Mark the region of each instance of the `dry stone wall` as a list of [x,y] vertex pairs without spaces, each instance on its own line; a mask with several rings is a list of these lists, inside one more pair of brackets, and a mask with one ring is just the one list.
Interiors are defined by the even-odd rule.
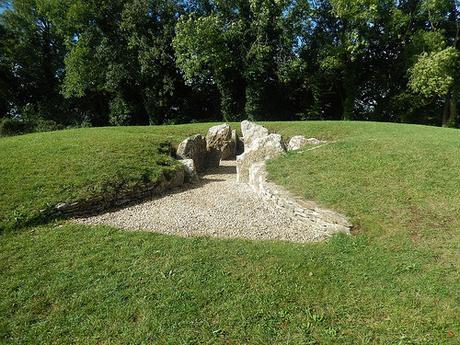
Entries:
[[70,203],[61,203],[55,206],[53,212],[56,216],[67,217],[83,217],[97,214],[115,208],[124,206],[136,202],[141,201],[153,196],[158,196],[172,189],[182,186],[185,181],[186,172],[184,166],[179,166],[176,170],[172,172],[170,176],[164,176],[157,182],[141,185],[136,188],[131,190],[121,191],[111,194],[98,196],[87,200],[83,200]]
[[[310,230],[315,233],[316,239],[322,239],[339,232],[349,234],[351,226],[345,216],[333,211],[319,207],[316,203],[304,200],[296,197],[280,186],[267,180],[266,161],[286,152],[283,140],[279,134],[270,134],[266,128],[248,121],[243,121],[241,125],[242,128],[245,150],[243,154],[237,156],[237,180],[240,182],[247,182],[253,189],[264,201],[269,202],[281,209],[284,209],[288,215],[294,220],[300,221]],[[313,138],[307,139],[302,136],[297,136],[292,138],[289,146],[291,150],[295,150],[307,145],[316,145],[323,142]]]
[[314,232],[316,240],[320,240],[331,236],[336,233],[342,233],[349,234],[352,226],[346,218],[346,217],[334,211],[322,208],[312,201],[306,201],[293,195],[282,187],[268,181],[265,161],[255,163],[250,167],[249,174],[249,184],[258,195],[265,201],[273,204],[278,208],[285,210],[288,215],[294,220],[300,221],[310,230]]

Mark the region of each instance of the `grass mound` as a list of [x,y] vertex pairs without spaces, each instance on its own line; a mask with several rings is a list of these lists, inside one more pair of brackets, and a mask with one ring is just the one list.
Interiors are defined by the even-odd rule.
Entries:
[[297,133],[329,139],[332,143],[313,150],[304,150],[287,154],[268,163],[268,170],[272,179],[286,187],[293,192],[309,200],[314,200],[346,214],[351,217],[353,223],[369,234],[381,236],[401,236],[434,241],[452,239],[451,243],[457,243],[460,238],[460,147],[460,130],[437,128],[423,126],[377,123],[348,122],[332,123],[315,122],[313,123],[270,124],[287,137]]
[[[88,227],[58,222],[16,233],[0,235],[0,294],[0,343],[171,343],[178,344],[201,343],[244,344],[248,343],[313,344],[458,344],[460,335],[460,175],[460,131],[418,126],[347,122],[308,122],[304,123],[267,123],[270,128],[287,136],[298,134],[329,140],[330,144],[314,150],[289,153],[267,164],[270,176],[293,192],[345,213],[360,227],[354,236],[337,236],[326,242],[309,244],[214,239],[210,238],[181,238],[150,233],[129,232],[103,227]],[[176,141],[192,133],[204,132],[209,125],[168,127],[100,129],[110,134],[129,138],[123,144],[136,146],[137,140],[157,139]],[[122,161],[136,172],[151,151],[134,150]],[[93,153],[101,141],[90,133]],[[121,144],[118,155],[126,152]]]
[[86,199],[106,193],[114,193],[121,189],[129,189],[141,184],[154,181],[177,167],[176,161],[168,156],[164,149],[166,143],[170,141],[175,142],[197,132],[204,132],[208,126],[204,125],[188,126],[134,127],[76,129],[56,132],[30,134],[16,137],[0,138],[0,179],[2,185],[0,191],[0,230],[17,228],[20,226],[32,223],[46,216],[46,210],[61,202],[71,202]]

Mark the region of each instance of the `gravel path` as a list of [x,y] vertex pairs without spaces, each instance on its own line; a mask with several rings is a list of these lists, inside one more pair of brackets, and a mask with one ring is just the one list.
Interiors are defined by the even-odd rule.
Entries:
[[219,168],[209,171],[198,184],[174,191],[167,195],[116,211],[75,221],[86,224],[105,224],[130,230],[141,230],[185,236],[202,236],[231,237],[251,239],[285,240],[299,242],[305,242],[315,240],[314,236],[303,224],[288,217],[282,210],[262,201],[252,189],[246,184],[236,182],[236,169],[234,161],[223,161]]

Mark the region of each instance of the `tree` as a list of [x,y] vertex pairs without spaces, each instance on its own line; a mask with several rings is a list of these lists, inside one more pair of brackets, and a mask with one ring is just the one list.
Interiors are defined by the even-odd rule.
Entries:
[[294,30],[302,28],[300,22],[304,21],[306,3],[302,1],[285,1],[263,0],[239,1],[235,0],[217,4],[210,14],[201,16],[194,14],[181,18],[177,25],[174,43],[177,63],[189,84],[208,82],[215,83],[220,92],[222,113],[227,120],[239,119],[245,116],[255,119],[270,118],[271,113],[281,115],[283,111],[279,105],[283,103],[285,96],[281,91],[283,82],[280,78],[289,74],[287,71],[290,66],[299,66],[294,64],[298,33]]
[[176,69],[171,44],[178,13],[182,10],[174,0],[155,1],[151,0],[119,1],[90,1],[73,3],[67,10],[67,25],[71,28],[68,33],[70,52],[66,58],[66,76],[63,88],[67,97],[80,97],[98,95],[109,100],[110,122],[114,124],[143,124],[164,122],[175,107],[175,92],[181,81]]
[[13,100],[13,88],[15,89],[14,83],[14,79],[11,67],[8,58],[6,49],[7,47],[5,38],[7,34],[6,30],[0,21],[0,37],[4,37],[0,42],[0,119],[6,116],[10,109],[10,104]]
[[3,33],[0,44],[1,54],[1,64],[2,74],[6,75],[5,80],[8,84],[8,91],[3,91],[4,97],[8,99],[7,103],[14,103],[8,110],[23,118],[35,119],[40,117],[62,123],[66,122],[65,113],[66,104],[64,99],[60,95],[59,90],[62,80],[64,67],[63,60],[65,53],[65,48],[62,40],[55,27],[51,22],[48,15],[51,6],[48,1],[40,0],[14,0],[9,8],[1,14],[1,24]]
[[460,43],[459,39],[460,29],[460,16],[459,9],[460,5],[453,0],[426,0],[422,2],[421,11],[427,15],[427,19],[430,31],[422,31],[415,43],[419,43],[421,52],[414,57],[414,62],[409,71],[410,79],[409,86],[411,90],[429,99],[436,100],[441,98],[445,100],[444,110],[442,117],[442,126],[456,127],[458,123],[458,110],[457,106],[460,87]]
[[241,118],[243,113],[243,95],[240,89],[244,90],[241,57],[232,50],[232,46],[239,46],[243,42],[231,42],[241,38],[238,32],[242,28],[235,24],[225,25],[222,19],[216,15],[201,17],[190,16],[180,19],[176,27],[176,36],[173,42],[176,55],[176,62],[183,72],[186,81],[190,84],[203,84],[210,80],[217,85],[221,98],[221,110],[226,120],[235,120]]
[[172,123],[203,119],[214,120],[219,116],[227,120],[249,118],[257,120],[292,119],[349,119],[409,122],[458,126],[460,3],[456,0],[228,0],[11,0],[7,10],[0,14],[0,116],[15,116],[25,119],[48,119],[67,126],[89,121],[94,125],[119,125]]
[[428,98],[434,97],[447,98],[446,107],[442,121],[443,126],[455,127],[457,123],[457,107],[458,95],[460,87],[459,69],[460,63],[460,55],[457,49],[453,47],[449,47],[442,50],[429,53],[423,53],[418,57],[417,61],[410,70],[410,88],[414,91]]

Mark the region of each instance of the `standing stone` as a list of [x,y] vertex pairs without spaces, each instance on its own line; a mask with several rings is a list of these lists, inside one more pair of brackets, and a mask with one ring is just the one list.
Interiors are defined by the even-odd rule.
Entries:
[[270,159],[282,153],[286,152],[286,149],[280,134],[270,134],[266,136],[257,138],[251,142],[251,146],[245,150],[243,154],[237,156],[237,182],[248,182],[249,178],[249,170],[252,164]]
[[206,137],[207,151],[207,166],[210,168],[219,167],[221,159],[228,159],[234,155],[234,145],[232,142],[232,130],[228,124],[223,124],[221,125],[214,126],[209,129]]
[[262,126],[246,120],[245,120],[241,122],[241,128],[243,136],[244,146],[244,150],[246,151],[252,144],[256,139],[268,136],[270,134],[269,133],[268,129]]
[[[232,141],[234,142],[235,146],[235,156],[238,155],[242,154],[244,151],[244,144],[242,140],[239,136],[236,130],[233,130],[232,133]],[[235,158],[234,156],[233,158]]]
[[232,130],[231,133],[231,138],[229,142],[224,143],[221,150],[222,152],[221,160],[235,160],[237,152],[237,147],[239,138],[236,132],[236,130]]
[[321,141],[315,138],[308,138],[308,139],[301,135],[298,135],[291,138],[288,144],[288,151],[297,150],[307,145],[317,145],[323,143],[323,141]]
[[178,161],[183,165],[185,172],[185,182],[190,183],[195,183],[199,182],[199,178],[198,177],[193,159],[185,159]]
[[236,155],[235,152],[235,143],[232,141],[228,141],[230,142],[226,143],[222,146],[221,153],[221,160],[234,160]]
[[198,134],[193,136],[186,139],[179,144],[176,155],[180,159],[192,159],[197,172],[203,172],[206,168],[206,157],[207,153],[206,144],[206,139],[202,135]]

